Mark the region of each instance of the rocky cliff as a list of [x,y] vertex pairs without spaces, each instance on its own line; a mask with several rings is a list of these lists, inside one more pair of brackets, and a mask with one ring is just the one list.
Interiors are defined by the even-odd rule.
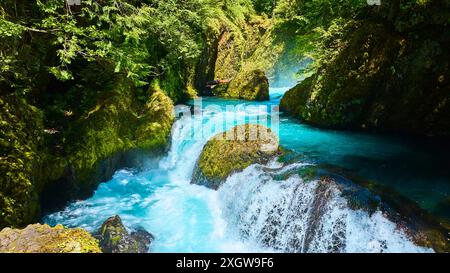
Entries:
[[320,65],[315,74],[287,92],[281,102],[281,109],[310,124],[321,127],[341,129],[351,129],[433,136],[450,136],[450,87],[449,83],[450,35],[448,30],[450,5],[441,1],[427,1],[423,3],[412,1],[385,1],[382,6],[369,9],[362,19],[346,22],[338,33],[329,37],[325,44],[330,52],[327,59]]

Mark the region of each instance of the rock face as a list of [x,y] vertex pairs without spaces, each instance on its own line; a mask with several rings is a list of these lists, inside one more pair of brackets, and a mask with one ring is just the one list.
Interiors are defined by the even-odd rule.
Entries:
[[60,225],[53,227],[46,225],[34,224],[22,229],[18,229],[4,228],[0,233],[0,253],[100,253],[101,251],[97,240],[94,238],[87,232],[79,228],[73,229],[65,228]]
[[412,4],[406,8],[399,8],[399,1],[385,1],[379,9],[367,19],[350,23],[342,29],[340,37],[333,37],[332,42],[331,57],[327,59],[313,76],[286,93],[281,102],[280,108],[308,123],[321,127],[340,129],[354,129],[433,136],[450,136],[450,99],[449,63],[450,57],[448,31],[448,6],[440,1],[429,1],[423,6]]
[[208,141],[203,150],[197,163],[196,169],[193,176],[192,183],[206,186],[213,189],[218,189],[228,176],[234,172],[242,170],[254,163],[267,163],[279,150],[279,144],[278,137],[268,128],[261,125],[248,124],[237,126],[226,132],[218,134]]
[[99,239],[101,248],[104,253],[144,253],[148,252],[149,246],[154,237],[149,233],[143,229],[139,229],[130,233],[126,229],[122,222],[121,218],[117,215],[107,219],[99,230],[95,236]]
[[261,101],[269,99],[269,82],[265,74],[262,70],[257,69],[257,70],[246,71],[242,71],[237,74],[235,78],[233,78],[227,88],[222,88],[214,89],[213,92],[216,96],[236,98],[240,99]]
[[264,38],[268,38],[269,30],[272,24],[270,20],[254,17],[237,25],[228,21],[222,22],[223,24],[217,32],[217,41],[215,45],[216,50],[213,75],[218,79],[231,79],[243,71],[249,71],[260,68],[265,70],[269,67],[266,63],[253,60],[253,55],[258,55],[258,57],[264,55],[264,60],[272,64],[275,62],[268,55],[273,54],[273,51],[265,53],[257,50],[260,49],[267,49],[265,46],[267,42]]
[[[89,197],[100,182],[109,180],[117,169],[130,166],[137,166],[140,155],[144,153],[158,153],[164,150],[167,146],[173,120],[173,102],[158,86],[154,86],[139,101],[131,84],[126,80],[114,79],[114,90],[103,90],[108,93],[94,93],[97,97],[90,99],[90,105],[73,106],[78,112],[52,113],[52,117],[45,117],[42,109],[33,106],[13,93],[0,97],[0,149],[2,154],[0,161],[0,227],[23,227],[30,223],[37,222],[42,210],[49,211],[63,207],[71,200]],[[45,121],[47,119],[58,119],[61,124],[52,124],[56,129],[49,130]]]
[[[209,96],[212,95],[222,97],[251,100],[265,100],[269,99],[268,82],[267,78],[273,79],[275,75],[275,71],[274,66],[279,63],[278,61],[281,56],[287,40],[293,38],[287,35],[281,39],[276,39],[271,35],[273,28],[273,22],[267,18],[253,17],[241,22],[237,25],[227,20],[208,30],[209,35],[204,38],[207,45],[200,60],[197,73],[196,86],[198,90],[201,90],[201,94]],[[228,85],[217,86],[213,89],[205,88],[206,83],[216,79],[235,79]]]

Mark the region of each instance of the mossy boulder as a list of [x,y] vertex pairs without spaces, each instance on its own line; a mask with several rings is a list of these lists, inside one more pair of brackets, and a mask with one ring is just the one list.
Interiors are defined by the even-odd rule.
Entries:
[[236,77],[232,79],[228,86],[220,86],[212,90],[215,96],[234,98],[240,99],[262,101],[269,99],[269,82],[265,74],[262,70],[257,69],[257,70],[239,72]]
[[144,253],[148,252],[149,246],[152,240],[153,240],[153,236],[145,230],[141,229],[129,233],[123,224],[121,218],[117,215],[107,219],[102,225],[95,236],[99,239],[101,248],[104,253]]
[[279,141],[277,136],[268,128],[262,125],[250,124],[236,126],[227,132],[219,133],[209,140],[203,149],[196,166],[192,180],[192,183],[206,186],[213,189],[218,189],[230,174],[240,171],[255,163],[265,164],[272,158],[279,153]]
[[[206,46],[197,66],[196,88],[204,95],[212,95],[224,97],[239,98],[253,100],[268,100],[268,92],[254,92],[255,83],[246,90],[252,94],[243,93],[239,96],[240,91],[235,89],[254,76],[248,74],[265,72],[263,78],[268,78],[272,81],[286,81],[278,78],[282,75],[289,78],[299,70],[294,68],[295,72],[289,71],[288,67],[292,67],[292,58],[301,58],[293,47],[297,44],[296,36],[290,31],[281,30],[275,26],[274,21],[265,16],[251,16],[237,23],[229,20],[224,20],[211,25],[207,35],[204,39]],[[227,92],[229,86],[218,86],[212,90],[205,87],[206,83],[216,79],[233,79],[238,78],[231,87],[231,92]]]
[[34,224],[22,229],[18,229],[4,228],[0,233],[0,253],[100,253],[101,251],[97,240],[90,235],[87,231],[79,228],[74,229],[64,228],[61,224],[51,228],[49,225]]
[[[266,48],[267,43],[270,43],[268,30],[273,26],[273,22],[268,18],[257,16],[256,15],[239,22],[234,22],[227,20],[222,21],[220,26],[216,32],[216,42],[211,45],[216,47],[215,57],[214,76],[219,79],[228,79],[236,77],[243,70],[249,71],[258,68],[266,69],[268,63],[259,62],[253,59],[256,50],[260,49],[257,54],[261,54],[261,48]],[[267,53],[265,57],[271,54]]]
[[286,92],[283,96],[280,102],[280,110],[284,112],[288,113],[298,118],[304,118],[301,114],[305,110],[303,109],[307,106],[307,102],[310,95],[309,91],[308,91],[311,86],[313,81],[313,77],[309,77],[304,80],[300,83]]

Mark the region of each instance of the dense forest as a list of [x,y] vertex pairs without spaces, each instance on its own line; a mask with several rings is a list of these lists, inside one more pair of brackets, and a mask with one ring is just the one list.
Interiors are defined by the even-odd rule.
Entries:
[[[437,0],[381,0],[380,5],[370,5],[364,0],[83,0],[78,4],[62,0],[2,0],[0,9],[0,227],[21,227],[38,222],[43,214],[63,207],[70,201],[90,197],[100,182],[109,180],[117,169],[142,164],[140,154],[162,155],[167,149],[173,120],[173,106],[199,96],[213,96],[254,100],[268,100],[268,85],[284,87],[283,83],[294,83],[281,102],[281,109],[303,122],[317,127],[387,133],[413,136],[446,138],[450,136],[450,53],[450,2]],[[229,79],[230,84],[211,89],[206,84],[217,79]]]

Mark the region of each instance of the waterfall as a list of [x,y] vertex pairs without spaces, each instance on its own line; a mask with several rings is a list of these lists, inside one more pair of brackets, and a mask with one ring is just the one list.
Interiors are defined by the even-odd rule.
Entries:
[[[43,220],[52,225],[59,223],[71,227],[81,227],[91,231],[96,230],[104,220],[113,215],[119,214],[128,228],[143,227],[156,236],[149,251],[158,252],[377,252],[425,252],[431,250],[415,246],[395,224],[378,212],[370,215],[366,212],[350,209],[337,184],[332,181],[305,181],[298,175],[285,175],[311,163],[299,162],[285,166],[274,161],[264,166],[254,164],[241,172],[233,174],[217,192],[201,186],[190,184],[193,169],[203,147],[212,135],[227,128],[216,128],[199,138],[195,138],[195,132],[218,122],[224,110],[203,110],[201,115],[179,115],[191,110],[186,106],[177,106],[176,112],[179,117],[173,125],[170,151],[157,166],[146,170],[122,170],[117,172],[111,181],[100,185],[92,198],[72,203],[63,210],[46,216]],[[243,115],[242,111],[237,112],[224,115]]]
[[[355,211],[350,209],[337,184],[333,180],[304,182],[298,175],[290,176],[286,180],[278,181],[273,177],[311,164],[298,162],[283,167],[274,160],[266,166],[253,165],[242,172],[229,177],[224,185],[218,192],[219,213],[228,226],[244,240],[259,245],[272,251],[287,252],[426,252],[431,250],[415,246],[401,230],[397,230],[396,225],[383,216],[380,210],[371,215],[364,211]],[[194,123],[203,125],[207,122],[214,122],[217,117],[212,113],[204,113],[200,121]],[[195,158],[197,159],[206,141],[202,140],[196,149]],[[188,180],[193,172],[189,172]]]
[[394,224],[384,217],[380,211],[370,215],[366,212],[361,210],[357,211],[350,209],[337,184],[330,179],[324,180],[305,181],[297,175],[291,176],[284,180],[275,180],[274,176],[293,167],[302,167],[300,163],[280,169],[269,166],[254,165],[241,172],[229,177],[226,183],[219,190],[219,194],[223,208],[223,215],[240,234],[245,239],[280,252],[427,252],[431,250],[415,246]]

